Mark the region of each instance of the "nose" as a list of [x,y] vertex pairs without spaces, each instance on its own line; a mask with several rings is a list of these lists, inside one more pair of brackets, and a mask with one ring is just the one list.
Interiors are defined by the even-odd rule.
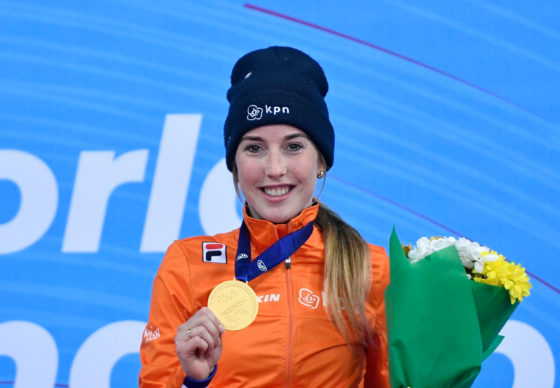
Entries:
[[266,160],[266,165],[265,169],[266,175],[272,178],[277,178],[282,176],[286,174],[287,170],[287,164],[285,158],[280,151],[273,150],[268,153]]

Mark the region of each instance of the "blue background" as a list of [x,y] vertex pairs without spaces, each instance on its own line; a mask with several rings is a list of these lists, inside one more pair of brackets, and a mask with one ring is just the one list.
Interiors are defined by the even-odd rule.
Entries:
[[[402,242],[414,243],[422,235],[462,235],[486,245],[525,266],[532,278],[533,292],[511,317],[532,326],[545,338],[553,354],[555,370],[560,370],[560,269],[557,246],[560,235],[560,113],[558,106],[560,75],[560,3],[552,0],[535,3],[524,1],[388,1],[261,1],[114,1],[0,1],[0,149],[22,150],[41,159],[53,171],[59,190],[55,219],[40,239],[24,249],[0,255],[0,322],[30,321],[46,329],[56,341],[58,352],[57,386],[68,386],[71,365],[79,348],[93,332],[115,321],[147,321],[152,281],[163,253],[139,251],[165,117],[169,114],[200,114],[202,118],[179,236],[204,234],[199,215],[200,188],[213,166],[223,158],[222,131],[227,105],[225,95],[233,62],[247,51],[272,45],[290,45],[309,53],[323,66],[331,85],[327,100],[336,134],[335,162],[320,198],[356,227],[368,241],[387,247],[390,231],[395,224]],[[95,252],[62,252],[62,247],[80,154],[84,151],[114,150],[117,156],[138,149],[149,150],[144,180],[116,188],[108,203],[99,249]],[[512,387],[515,373],[509,359],[498,352],[487,360],[475,386]],[[0,178],[0,224],[8,224],[19,211],[21,197],[16,184]],[[120,359],[111,373],[111,387],[134,387],[139,367],[138,355],[133,353]],[[15,378],[15,365],[9,358],[0,356],[0,386],[10,386]]]

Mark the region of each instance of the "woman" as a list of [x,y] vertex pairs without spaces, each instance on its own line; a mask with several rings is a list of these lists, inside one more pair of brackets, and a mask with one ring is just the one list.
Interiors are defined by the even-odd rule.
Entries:
[[[154,282],[151,310],[141,347],[142,369],[139,378],[141,387],[266,387],[388,387],[387,347],[385,329],[384,290],[389,281],[388,261],[383,248],[366,244],[357,231],[347,224],[314,197],[316,183],[333,164],[334,134],[324,99],[328,89],[327,81],[319,64],[302,52],[289,47],[271,47],[246,54],[234,65],[228,97],[230,106],[224,129],[227,166],[232,171],[236,188],[245,198],[243,225],[238,229],[222,234],[189,238],[173,243],[166,254]],[[206,305],[211,292],[217,285],[235,278],[248,282],[259,300],[257,318],[243,330],[225,330],[224,325]]]

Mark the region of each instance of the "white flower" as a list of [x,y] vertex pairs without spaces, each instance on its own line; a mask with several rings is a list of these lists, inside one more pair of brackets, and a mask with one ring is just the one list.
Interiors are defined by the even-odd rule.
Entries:
[[467,268],[471,269],[475,267],[475,263],[481,259],[481,252],[484,250],[488,251],[488,248],[485,249],[475,242],[473,242],[463,237],[460,237],[456,244],[456,247],[459,253],[463,266]]
[[[498,255],[490,252],[489,248],[480,245],[476,242],[471,241],[463,237],[456,239],[453,237],[442,237],[430,240],[426,237],[421,237],[416,243],[416,247],[409,252],[409,259],[412,264],[436,251],[443,249],[452,245],[455,245],[462,263],[465,268],[473,270],[477,273],[481,273],[485,262],[491,262],[498,259]],[[486,253],[484,257],[481,256],[484,251]]]
[[480,260],[476,260],[478,261],[474,261],[474,272],[477,273],[482,273],[483,267],[484,267],[484,263]]
[[431,245],[433,249],[433,251],[437,251],[446,248],[455,244],[455,238],[451,237],[447,237],[445,238],[438,238],[431,240]]
[[430,245],[430,240],[426,237],[422,237],[416,241],[416,247],[409,252],[409,258],[412,264],[414,263],[434,252],[432,251]]
[[482,257],[482,261],[486,263],[487,262],[492,262],[498,259],[499,257],[500,256],[496,253],[489,253]]

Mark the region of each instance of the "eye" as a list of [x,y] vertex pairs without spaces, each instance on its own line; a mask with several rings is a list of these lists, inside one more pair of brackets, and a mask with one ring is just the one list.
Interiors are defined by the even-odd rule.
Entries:
[[250,153],[256,153],[260,151],[261,149],[262,148],[258,145],[254,144],[250,144],[245,147],[245,150]]
[[304,147],[301,144],[297,143],[290,143],[287,145],[287,149],[290,151],[298,151]]

